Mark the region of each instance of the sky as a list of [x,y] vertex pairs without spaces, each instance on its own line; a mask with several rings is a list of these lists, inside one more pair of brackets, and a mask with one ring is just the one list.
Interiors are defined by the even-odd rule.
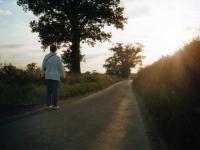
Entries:
[[[85,62],[81,63],[82,72],[95,70],[98,72],[104,73],[105,69],[103,68],[106,58],[110,57],[112,54],[109,50],[112,46],[113,43],[121,42],[124,43],[134,43],[138,42],[144,45],[143,54],[145,57],[143,64],[145,66],[152,63],[161,57],[167,55],[172,54],[194,38],[200,35],[200,0],[121,0],[121,4],[125,9],[124,15],[128,18],[128,23],[125,25],[124,30],[118,30],[113,27],[106,27],[106,31],[112,32],[111,42],[98,43],[93,47],[86,45],[81,45],[82,49],[81,50],[85,57]],[[39,66],[41,66],[42,59],[48,53],[48,49],[45,53],[41,48],[41,44],[37,41],[40,41],[36,33],[32,33],[28,23],[32,20],[37,19],[31,12],[26,13],[16,4],[16,0],[0,0],[0,63],[11,63],[22,68],[28,64],[34,62]],[[62,50],[58,50],[58,55],[62,54]]]

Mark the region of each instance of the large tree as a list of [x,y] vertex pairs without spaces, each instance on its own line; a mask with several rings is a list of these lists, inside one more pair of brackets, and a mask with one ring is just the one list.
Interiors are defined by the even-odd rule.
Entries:
[[138,43],[134,44],[129,44],[125,45],[121,43],[118,43],[114,45],[110,50],[114,53],[113,56],[109,57],[106,61],[104,65],[105,69],[106,67],[106,72],[107,74],[116,75],[127,79],[131,72],[131,68],[133,68],[137,66],[135,65],[141,64],[144,57],[140,54],[142,51],[143,46],[142,45]]
[[71,56],[71,59],[64,57],[62,58],[67,58],[67,60],[71,60],[71,71],[76,73],[80,73],[80,62],[81,58],[80,49],[80,44],[81,42],[93,45],[98,41],[102,42],[111,39],[111,33],[108,33],[103,30],[106,25],[111,25],[122,30],[126,19],[123,15],[124,8],[120,6],[120,0],[18,0],[17,3],[20,7],[21,5],[25,11],[32,11],[34,15],[38,17],[38,20],[33,20],[30,24],[32,31],[39,33],[40,42],[45,50],[50,44],[54,43],[61,47],[66,45],[68,50],[71,54],[65,53],[69,56]]

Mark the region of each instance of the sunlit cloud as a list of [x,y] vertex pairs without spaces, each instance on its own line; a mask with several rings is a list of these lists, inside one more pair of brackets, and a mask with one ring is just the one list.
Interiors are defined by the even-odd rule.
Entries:
[[[8,16],[12,15],[12,12],[10,10],[6,10],[0,9],[0,16]],[[0,2],[1,4],[1,0]]]
[[8,49],[8,48],[11,49],[16,48],[20,48],[24,46],[21,44],[0,44],[0,50],[1,48]]
[[128,11],[128,15],[135,17],[133,18],[139,17],[143,17],[143,16],[147,17],[151,15],[151,13],[150,9],[147,8],[149,7],[144,6],[141,6],[137,7],[133,10],[129,12]]
[[98,54],[93,54],[85,55],[86,61],[90,61],[96,59],[100,57],[104,57],[108,55],[108,53],[96,53]]

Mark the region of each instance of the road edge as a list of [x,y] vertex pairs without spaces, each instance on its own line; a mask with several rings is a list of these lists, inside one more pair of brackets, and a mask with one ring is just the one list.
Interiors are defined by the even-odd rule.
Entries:
[[[14,122],[14,121],[22,119],[30,116],[35,115],[39,113],[46,112],[44,111],[49,111],[49,110],[45,105],[41,105],[36,108],[30,111],[26,111],[22,113],[20,113],[16,115],[11,116],[3,118],[4,119],[0,119],[0,126],[6,124],[11,123],[9,122]],[[109,85],[102,89],[98,90],[92,91],[83,95],[76,96],[67,98],[68,99],[63,99],[59,100],[59,104],[60,102],[63,106],[64,105],[68,102],[71,102],[79,100],[87,97],[102,91],[103,90],[105,90],[113,86],[118,83],[122,82],[121,80],[117,82],[113,82],[115,83]]]
[[132,91],[136,98],[136,100],[138,104],[141,114],[142,118],[143,119],[146,130],[146,133],[149,139],[151,146],[152,150],[169,150],[166,143],[162,137],[158,128],[156,124],[153,119],[147,111],[147,109],[146,109],[144,104],[142,102],[141,98],[135,91],[133,87],[132,86]]

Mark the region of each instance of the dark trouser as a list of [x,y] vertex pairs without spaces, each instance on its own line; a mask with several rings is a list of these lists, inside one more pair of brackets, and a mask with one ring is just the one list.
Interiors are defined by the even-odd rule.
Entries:
[[55,80],[50,80],[49,79],[45,80],[46,82],[47,90],[46,101],[46,105],[49,106],[52,104],[55,106],[57,106],[58,98],[58,91],[59,81]]

